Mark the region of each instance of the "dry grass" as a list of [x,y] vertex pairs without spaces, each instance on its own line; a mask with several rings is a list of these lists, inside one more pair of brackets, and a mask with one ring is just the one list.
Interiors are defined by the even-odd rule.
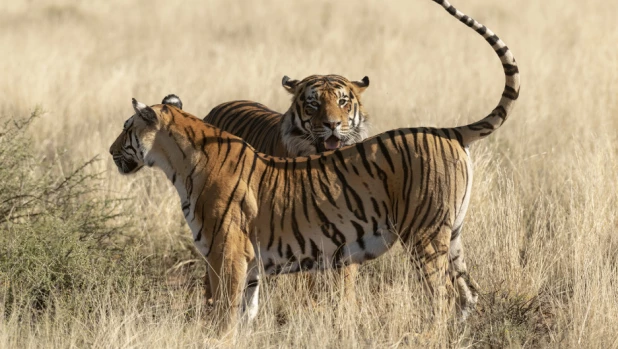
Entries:
[[[80,290],[35,317],[6,310],[7,282],[0,286],[0,347],[109,347],[126,348],[230,346],[212,338],[204,319],[199,279],[204,270],[195,256],[175,191],[159,173],[148,170],[129,178],[119,176],[106,151],[131,112],[130,97],[154,104],[170,92],[182,97],[186,110],[202,117],[217,103],[240,98],[257,100],[283,112],[290,102],[279,81],[284,74],[297,78],[313,74],[339,73],[353,80],[368,75],[372,84],[363,97],[375,133],[397,127],[428,125],[453,126],[481,118],[496,104],[503,85],[501,66],[485,42],[430,1],[293,1],[260,0],[247,3],[220,1],[122,1],[90,2],[62,0],[18,1],[0,3],[0,47],[4,48],[0,66],[0,116],[26,116],[38,105],[48,112],[30,128],[37,151],[49,158],[60,154],[65,163],[80,163],[100,153],[103,157],[91,170],[105,172],[105,196],[135,198],[122,204],[131,217],[130,250],[145,262],[137,265],[139,279],[124,289],[111,285],[86,292]],[[477,314],[464,327],[429,335],[434,345],[490,347],[618,348],[618,257],[618,183],[618,60],[616,55],[618,2],[594,0],[578,2],[524,0],[513,2],[470,0],[453,4],[494,30],[513,50],[521,69],[523,86],[516,111],[500,131],[472,147],[475,166],[473,197],[464,235],[469,267],[483,290]],[[427,302],[411,274],[405,256],[398,250],[362,268],[358,285],[359,305],[340,304],[333,276],[322,275],[323,291],[314,300],[305,289],[291,289],[289,278],[282,277],[264,287],[258,319],[235,340],[238,347],[376,347],[421,346],[414,333],[423,331]]]

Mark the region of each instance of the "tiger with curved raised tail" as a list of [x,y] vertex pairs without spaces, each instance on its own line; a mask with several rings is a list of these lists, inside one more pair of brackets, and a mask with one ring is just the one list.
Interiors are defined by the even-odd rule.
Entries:
[[[489,115],[469,125],[450,128],[404,128],[383,133],[351,146],[300,158],[277,158],[258,153],[242,139],[222,131],[171,105],[148,106],[133,100],[134,115],[125,122],[124,129],[109,149],[120,172],[124,174],[135,173],[144,166],[161,168],[178,191],[182,209],[197,248],[206,257],[215,301],[215,319],[221,319],[219,330],[225,330],[235,323],[241,309],[250,320],[257,315],[260,269],[269,274],[293,273],[302,270],[323,270],[359,263],[379,257],[400,240],[419,264],[425,283],[439,309],[450,282],[454,282],[458,293],[460,315],[464,319],[473,308],[477,298],[477,291],[466,272],[461,243],[461,232],[471,193],[472,165],[468,149],[470,144],[491,134],[506,121],[519,95],[520,81],[516,61],[507,46],[487,28],[456,10],[446,1],[435,0],[454,16],[475,30],[490,43],[502,62],[506,83],[500,101]],[[449,271],[452,281],[444,278]]]

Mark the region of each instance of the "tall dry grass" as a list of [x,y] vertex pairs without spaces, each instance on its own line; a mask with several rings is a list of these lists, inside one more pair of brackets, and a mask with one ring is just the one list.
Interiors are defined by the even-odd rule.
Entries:
[[[39,157],[59,159],[54,166],[59,173],[100,153],[102,159],[89,168],[104,175],[100,198],[132,198],[121,204],[131,226],[115,243],[110,259],[128,260],[130,268],[87,290],[75,288],[32,316],[28,309],[11,310],[8,289],[18,281],[0,274],[0,347],[123,347],[369,347],[422,346],[416,333],[423,332],[428,304],[403,253],[398,249],[360,269],[357,306],[340,302],[334,275],[320,275],[320,293],[313,298],[306,289],[291,289],[289,278],[283,277],[265,284],[259,315],[253,324],[244,327],[234,344],[214,339],[208,327],[199,284],[204,267],[193,249],[175,191],[160,174],[146,169],[134,177],[120,177],[106,151],[131,113],[130,97],[153,104],[170,92],[182,97],[187,111],[202,117],[217,103],[235,99],[254,99],[283,112],[290,102],[279,82],[283,74],[298,78],[313,74],[337,73],[356,80],[368,74],[372,84],[362,97],[376,133],[401,126],[455,126],[479,119],[497,103],[504,79],[496,56],[483,40],[430,1],[273,1],[234,2],[220,1],[123,1],[89,2],[62,0],[27,1],[0,2],[0,92],[0,116],[25,117],[38,105],[48,112],[29,128]],[[473,196],[464,235],[468,264],[482,291],[477,313],[464,325],[429,334],[431,345],[493,347],[618,348],[618,257],[618,183],[618,56],[616,52],[618,2],[594,0],[579,2],[521,0],[516,2],[469,0],[452,3],[493,30],[511,47],[520,66],[523,85],[515,112],[501,130],[472,147],[475,169]],[[4,225],[1,234],[12,234]]]

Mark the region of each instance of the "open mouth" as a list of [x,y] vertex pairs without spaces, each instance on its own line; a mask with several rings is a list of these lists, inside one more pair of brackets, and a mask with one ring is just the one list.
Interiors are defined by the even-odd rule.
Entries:
[[341,147],[341,140],[333,135],[332,135],[324,141],[324,148],[327,150],[334,150],[339,148],[340,147]]

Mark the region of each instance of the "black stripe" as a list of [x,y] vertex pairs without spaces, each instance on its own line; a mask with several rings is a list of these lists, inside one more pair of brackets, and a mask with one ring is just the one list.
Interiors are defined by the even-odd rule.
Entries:
[[351,223],[354,227],[356,231],[357,235],[357,237],[356,241],[361,249],[364,250],[366,249],[364,239],[363,241],[364,234],[364,230],[362,226],[358,223],[354,221],[351,221]]
[[[455,207],[454,217],[457,217],[457,197],[458,167],[460,163],[459,158],[459,153],[455,152],[452,142],[453,139],[450,133],[450,129],[442,129],[446,137],[444,141],[447,145],[449,150],[449,157],[453,163],[453,170],[448,172],[449,178],[449,184],[452,180],[452,185],[453,199],[451,207]],[[449,186],[450,189],[450,183]]]
[[255,170],[258,158],[258,157],[257,153],[254,153],[254,156],[253,160],[249,173],[247,177],[247,183],[246,181],[247,186],[249,186],[253,175],[254,170]]
[[295,206],[292,206],[291,218],[292,222],[292,230],[293,234],[297,241],[300,247],[303,254],[305,253],[305,240],[299,228],[298,222],[296,217]]
[[356,143],[356,148],[362,160],[364,166],[366,170],[371,178],[375,178],[371,169],[371,167],[367,159],[365,150],[364,145],[364,143]]
[[491,46],[495,45],[499,39],[495,34],[491,36],[486,38],[486,40]]
[[226,138],[227,144],[227,149],[224,157],[219,168],[220,171],[224,165],[231,150],[231,140],[228,136],[228,138]]
[[[409,224],[413,227],[416,226],[416,222],[425,207],[429,211],[428,199],[430,201],[429,187],[432,168],[430,163],[431,157],[430,149],[427,140],[427,135],[423,130],[423,138],[421,143],[414,148],[418,149],[421,153],[420,162],[421,167],[419,185],[420,185],[419,196],[419,201],[413,215],[412,222]],[[408,235],[402,240],[407,242]],[[421,227],[420,223],[417,227]],[[424,151],[424,154],[421,152]]]
[[503,68],[506,75],[508,76],[512,76],[518,73],[519,73],[518,66],[513,64],[503,64]]
[[389,152],[381,138],[382,137],[377,137],[376,139],[383,156],[387,161],[390,167],[392,172],[395,172],[395,170],[393,162]]
[[275,233],[275,228],[274,213],[275,211],[272,206],[270,210],[271,212],[269,221],[270,223],[270,231],[269,240],[267,246],[267,250],[270,250],[274,243]]
[[372,217],[373,233],[375,235],[379,236],[380,234],[378,232],[379,228],[378,226],[378,222],[375,217]]
[[510,51],[509,50],[507,46],[505,46],[497,50],[495,50],[496,54],[500,57],[504,56],[506,52]]
[[301,180],[299,184],[301,189],[301,193],[302,203],[303,212],[308,223],[310,222],[308,211],[307,192],[305,186],[306,182],[304,179],[302,171],[300,174],[300,178]]
[[288,261],[288,263],[293,263],[297,261],[297,259],[293,253],[290,245],[286,245],[286,257]]
[[321,251],[316,244],[312,239],[310,239],[311,253],[311,255],[316,262],[320,261],[322,256],[322,252]]
[[362,199],[350,184],[348,184],[347,180],[343,173],[339,170],[333,159],[332,165],[333,163],[332,169],[333,168],[340,182],[346,203],[347,208],[355,215],[355,217],[363,221],[363,222],[367,222],[367,218],[365,212],[364,205]]
[[451,239],[450,240],[452,241],[456,239],[460,236],[462,230],[462,226],[460,225],[459,227],[454,229],[451,235]]
[[517,100],[519,95],[519,91],[516,91],[511,87],[507,85],[506,84],[502,95],[502,96],[506,98],[508,98],[512,100]]
[[283,258],[282,241],[281,235],[278,239],[277,247],[277,251],[280,258]]
[[221,218],[217,221],[221,223],[217,230],[217,223],[215,223],[215,229],[213,229],[213,240],[215,239],[214,238],[222,227],[223,223],[225,220],[230,211],[231,204],[234,198],[237,191],[242,178],[240,175],[232,191],[229,195],[229,198],[222,215],[221,214]]
[[385,171],[383,171],[375,162],[371,162],[376,169],[379,178],[382,182],[383,183],[384,191],[390,201],[391,199],[391,194],[389,190],[389,184],[388,177]]
[[195,136],[195,132],[192,127],[185,127],[184,130],[186,138],[194,149],[196,149]]
[[375,198],[375,197],[372,196],[371,199],[373,207],[374,212],[377,214],[378,218],[381,218],[381,214],[379,206]]
[[343,166],[345,171],[347,172],[348,170],[346,163],[341,151],[340,150],[336,150],[334,153],[334,154],[339,160],[342,166]]
[[[403,152],[401,153],[403,178],[403,188],[402,188],[405,193],[403,196],[405,198],[412,198],[411,192],[413,187],[412,179],[409,179],[409,175],[411,174],[411,169],[408,168],[407,160],[411,160],[411,156],[409,150],[409,145],[407,144],[405,134],[400,130],[400,136],[402,141],[402,145],[405,149],[407,153],[407,159],[405,157]],[[409,208],[412,200],[408,199],[409,200],[405,200],[403,215],[399,221],[402,226],[405,226],[405,222],[407,218],[409,212]],[[395,211],[398,212],[397,208]]]
[[286,158],[283,168],[283,178],[284,182],[283,195],[283,205],[281,214],[280,219],[281,229],[283,232],[284,228],[284,223],[286,216],[286,211],[288,207],[289,201],[289,194],[290,182],[288,174],[288,161]]
[[239,164],[242,163],[241,173],[238,175],[242,175],[242,171],[244,168],[244,163],[245,165],[244,158],[245,152],[248,146],[247,142],[243,141],[242,142],[241,150],[237,156],[238,161],[236,163],[233,173],[236,173],[238,168]]
[[[338,209],[338,207],[330,191],[330,187],[328,183],[330,182],[328,174],[325,166],[322,160],[325,159],[323,155],[316,161],[320,167],[322,171],[320,172],[316,172],[316,176],[318,181],[319,186],[323,194],[327,199],[331,205]],[[307,161],[307,172],[310,178],[311,176],[311,163],[317,160],[313,160],[311,161]],[[322,179],[322,173],[326,178],[326,184]],[[313,190],[313,185],[312,188]]]

